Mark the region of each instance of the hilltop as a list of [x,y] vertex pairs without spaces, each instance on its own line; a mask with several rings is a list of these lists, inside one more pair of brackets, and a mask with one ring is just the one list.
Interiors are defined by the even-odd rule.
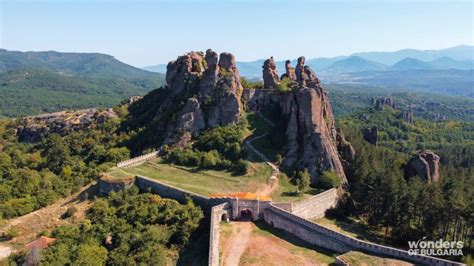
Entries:
[[125,98],[135,95],[141,95],[164,84],[164,75],[142,70],[123,63],[109,55],[93,53],[62,53],[53,51],[41,52],[22,52],[0,49],[0,88],[3,100],[0,104],[0,116],[11,116],[11,117],[57,111],[65,109],[97,107],[111,107],[119,103]]

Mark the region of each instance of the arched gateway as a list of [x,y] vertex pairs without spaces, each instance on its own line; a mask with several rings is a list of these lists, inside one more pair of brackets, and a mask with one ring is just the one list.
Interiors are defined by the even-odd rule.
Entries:
[[[208,195],[212,199],[218,199],[229,203],[229,212],[231,217],[227,216],[229,218],[233,220],[252,221],[260,219],[262,211],[266,208],[271,201],[271,197],[257,195],[253,193],[245,192],[247,193],[225,194],[218,194]],[[221,218],[224,222],[224,213]]]

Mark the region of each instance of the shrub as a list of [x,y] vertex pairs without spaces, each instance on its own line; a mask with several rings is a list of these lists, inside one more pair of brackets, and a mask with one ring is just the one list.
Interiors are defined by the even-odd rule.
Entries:
[[243,175],[247,174],[248,170],[248,161],[242,160],[244,159],[240,159],[235,163],[234,163],[233,167],[234,173],[239,175]]
[[216,167],[220,162],[220,156],[217,150],[212,150],[208,152],[205,152],[202,154],[200,166],[203,168],[207,168],[208,169]]
[[310,175],[307,169],[302,170],[304,171],[299,171],[296,177],[296,179],[298,190],[299,193],[303,193],[308,190],[308,189],[310,185]]
[[280,83],[277,87],[278,91],[283,93],[290,92],[292,90],[292,86],[294,86],[294,82],[290,79],[286,77],[280,81]]
[[14,226],[11,227],[7,230],[5,235],[8,240],[10,240],[18,236],[19,234],[18,229]]
[[335,173],[329,171],[325,171],[319,178],[318,183],[317,181],[317,186],[323,189],[329,189],[333,188],[338,187],[341,185],[341,180],[339,176]]
[[71,217],[78,211],[77,207],[73,206],[70,206],[66,211],[63,216],[64,218],[68,218]]

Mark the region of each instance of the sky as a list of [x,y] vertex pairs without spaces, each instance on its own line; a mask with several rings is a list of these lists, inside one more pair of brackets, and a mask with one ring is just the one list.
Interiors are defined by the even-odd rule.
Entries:
[[160,1],[142,0],[131,1],[107,0],[0,0],[0,47],[8,50],[31,51],[54,50],[64,52],[96,52],[109,54],[126,63],[140,67],[165,63],[189,51],[204,51],[209,48],[219,52],[232,52],[239,61],[250,61],[274,56],[278,61],[303,55],[308,58],[337,56],[366,51],[392,51],[406,48],[423,49],[435,49],[474,44],[474,1],[402,1],[390,0],[338,1],[258,0],[254,1],[220,0],[164,0]]

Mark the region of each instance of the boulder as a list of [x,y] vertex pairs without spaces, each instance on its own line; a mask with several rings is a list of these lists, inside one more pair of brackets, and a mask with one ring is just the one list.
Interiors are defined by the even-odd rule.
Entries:
[[440,178],[439,171],[439,165],[440,157],[433,152],[429,150],[420,151],[413,155],[406,165],[405,170],[405,174],[406,178],[410,178],[417,175],[421,178],[429,183],[432,182],[438,182]]
[[277,87],[280,82],[278,76],[275,63],[273,59],[273,57],[269,58],[269,59],[265,60],[263,65],[262,76],[264,84],[264,88],[277,88]]

